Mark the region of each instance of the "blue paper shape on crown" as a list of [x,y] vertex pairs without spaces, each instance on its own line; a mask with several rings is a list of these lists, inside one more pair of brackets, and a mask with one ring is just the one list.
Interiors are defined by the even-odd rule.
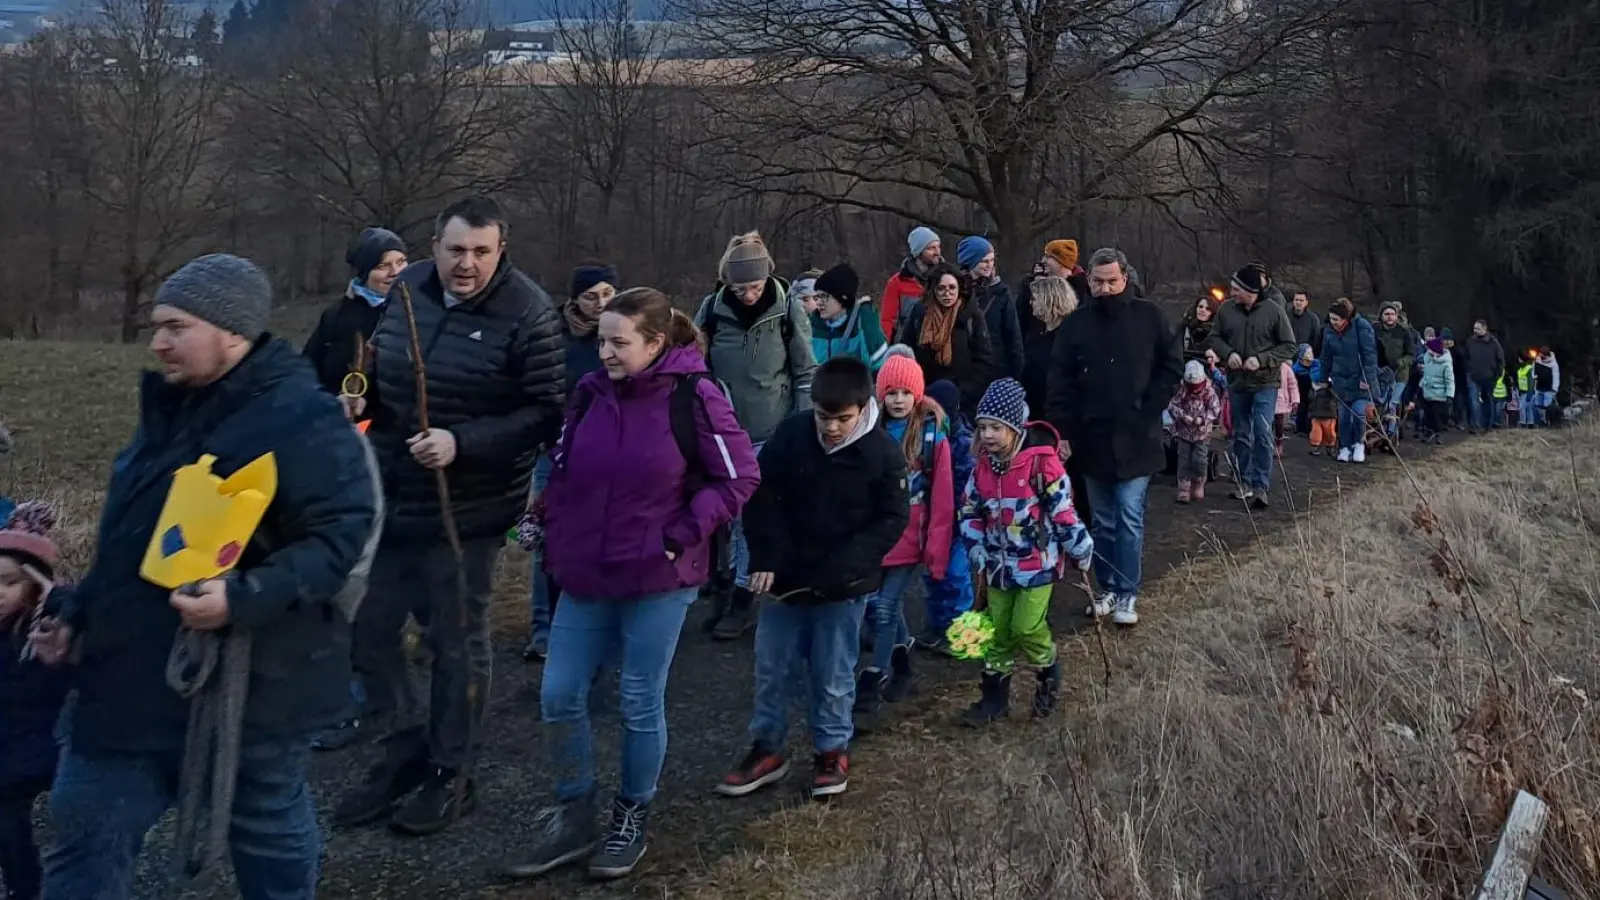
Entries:
[[180,526],[173,525],[163,533],[161,540],[161,552],[166,557],[170,557],[183,550],[187,545]]

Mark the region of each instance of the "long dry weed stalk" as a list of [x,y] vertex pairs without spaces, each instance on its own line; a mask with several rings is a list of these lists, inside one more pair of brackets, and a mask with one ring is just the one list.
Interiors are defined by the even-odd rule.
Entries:
[[[915,798],[886,825],[883,846],[867,863],[806,883],[806,896],[986,900],[990,898],[1370,898],[1376,900],[1472,897],[1514,791],[1526,788],[1551,807],[1539,870],[1575,898],[1600,898],[1600,728],[1590,696],[1600,685],[1600,553],[1600,424],[1547,434],[1505,433],[1447,449],[1422,466],[1402,458],[1397,482],[1319,493],[1315,515],[1280,526],[1247,555],[1219,554],[1162,583],[1148,599],[1157,615],[1116,648],[1120,675],[1106,696],[1083,694],[1056,731],[1010,730],[1001,745],[974,744],[958,787]],[[1097,668],[1088,647],[1076,664]]]

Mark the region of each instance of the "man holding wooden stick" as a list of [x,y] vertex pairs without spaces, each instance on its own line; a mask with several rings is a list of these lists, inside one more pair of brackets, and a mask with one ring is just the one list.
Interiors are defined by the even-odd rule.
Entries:
[[[491,657],[487,615],[495,563],[506,532],[523,509],[535,448],[558,430],[565,400],[564,355],[558,311],[544,290],[505,258],[507,224],[496,202],[476,196],[454,203],[436,218],[432,261],[413,265],[400,276],[373,337],[369,432],[382,472],[389,509],[366,600],[357,619],[355,661],[370,683],[394,691],[397,729],[384,740],[385,758],[335,808],[335,823],[349,827],[387,818],[395,830],[413,835],[439,832],[476,806],[473,773],[489,696]],[[409,680],[401,635],[408,615],[423,625],[432,660],[431,696],[421,704]]]

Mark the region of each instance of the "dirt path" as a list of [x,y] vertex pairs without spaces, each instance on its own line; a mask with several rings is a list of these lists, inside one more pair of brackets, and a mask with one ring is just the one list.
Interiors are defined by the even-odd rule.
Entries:
[[[575,871],[554,876],[539,884],[508,887],[497,873],[530,844],[534,813],[549,799],[551,784],[545,775],[537,706],[540,668],[522,663],[511,641],[497,645],[495,690],[481,772],[481,803],[476,814],[441,835],[418,839],[401,838],[380,827],[329,834],[321,898],[392,897],[618,897],[660,892],[706,871],[740,847],[746,827],[786,806],[803,803],[798,771],[792,785],[733,801],[716,798],[709,789],[744,746],[750,703],[752,660],[750,642],[714,643],[694,627],[704,612],[693,609],[672,673],[667,700],[671,742],[659,796],[652,811],[652,847],[636,878],[613,886],[591,886]],[[1224,483],[1202,504],[1180,509],[1172,500],[1172,479],[1157,478],[1148,508],[1146,581],[1154,580],[1192,556],[1224,547],[1232,551],[1284,527],[1292,518],[1290,498],[1279,476],[1271,511],[1250,515],[1226,497]],[[1293,488],[1293,508],[1302,516],[1337,485],[1352,487],[1397,464],[1385,457],[1359,468],[1309,456],[1303,439],[1289,442],[1284,469]],[[357,779],[374,752],[370,746],[321,757],[314,773],[323,814],[345,786]],[[614,786],[620,728],[614,715],[614,693],[597,719],[597,762],[604,786]],[[977,680],[973,664],[919,656],[921,676],[933,685]],[[852,749],[853,776],[858,782],[872,779],[876,743],[896,740],[891,734],[862,740]],[[1059,631],[1081,627],[1081,592],[1072,592],[1051,615]],[[214,886],[182,896],[216,896]],[[1405,449],[1412,462],[1424,457],[1414,445]],[[920,618],[920,602],[912,601],[907,608]],[[803,724],[795,729],[796,742],[805,740]],[[1140,609],[1146,616],[1160,616],[1161,609]]]

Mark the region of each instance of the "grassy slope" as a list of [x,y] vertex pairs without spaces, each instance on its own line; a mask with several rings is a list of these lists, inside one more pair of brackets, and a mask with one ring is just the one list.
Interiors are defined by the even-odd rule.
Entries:
[[[1600,880],[1600,774],[1595,752],[1600,734],[1587,694],[1600,686],[1600,569],[1591,522],[1600,522],[1600,431],[1507,435],[1454,447],[1415,475],[1324,500],[1327,510],[1284,540],[1267,542],[1240,558],[1214,557],[1154,584],[1145,600],[1158,614],[1136,634],[1109,640],[1110,688],[1092,634],[1068,641],[1064,656],[1074,677],[1066,714],[1046,727],[1016,719],[986,735],[965,734],[946,725],[968,692],[953,690],[923,716],[897,725],[898,741],[875,752],[899,756],[901,777],[871,779],[848,803],[786,811],[752,828],[752,850],[673,894],[694,897],[1143,897],[1258,896],[1437,897],[1468,893],[1511,787],[1528,787],[1556,805],[1544,869],[1580,897],[1593,897]],[[18,451],[0,467],[0,491],[60,501],[69,558],[85,559],[109,462],[133,430],[135,374],[147,359],[143,347],[0,342],[0,415],[17,437]],[[524,559],[509,553],[500,582],[502,626],[510,634],[521,626]]]

